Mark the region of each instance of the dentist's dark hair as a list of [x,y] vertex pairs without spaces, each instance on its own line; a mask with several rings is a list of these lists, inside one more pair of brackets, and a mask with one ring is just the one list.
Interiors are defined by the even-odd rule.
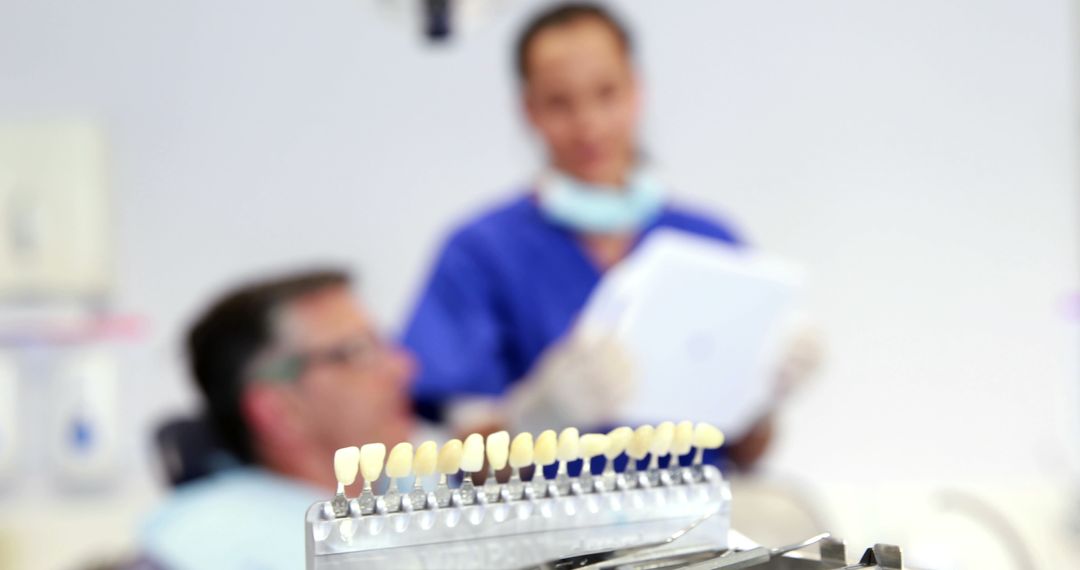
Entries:
[[587,20],[592,20],[602,24],[614,34],[628,58],[633,55],[633,42],[627,27],[614,15],[600,4],[584,2],[559,3],[538,13],[524,26],[518,37],[515,53],[515,69],[520,80],[527,81],[529,73],[529,51],[537,36],[544,31],[565,26]]

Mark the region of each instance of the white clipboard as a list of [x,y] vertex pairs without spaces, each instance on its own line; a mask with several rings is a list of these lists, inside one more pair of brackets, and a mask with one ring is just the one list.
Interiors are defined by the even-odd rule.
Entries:
[[628,352],[638,373],[635,394],[624,413],[627,422],[651,422],[687,419],[714,423],[732,439],[738,439],[766,412],[775,393],[779,356],[794,316],[804,272],[794,264],[708,238],[676,230],[664,229],[653,231],[631,256],[607,272],[581,313],[578,325],[602,333],[614,334]]

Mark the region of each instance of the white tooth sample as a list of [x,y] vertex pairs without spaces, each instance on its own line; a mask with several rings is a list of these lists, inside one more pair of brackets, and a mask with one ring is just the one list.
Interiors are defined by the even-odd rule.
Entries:
[[580,457],[579,448],[579,440],[580,438],[578,429],[573,427],[567,427],[559,435],[557,445],[557,456],[558,460],[565,463],[576,460]]
[[424,489],[424,480],[435,472],[437,457],[437,444],[433,441],[426,441],[417,446],[412,462],[412,469],[415,476],[412,490],[409,495],[411,504],[414,509],[421,509],[426,508],[428,501],[427,495]]
[[659,457],[669,454],[674,437],[675,427],[673,422],[668,421],[662,423],[657,426],[651,443],[649,447],[650,458],[648,466],[647,480],[650,485],[655,486],[662,483],[666,484],[670,482],[670,472],[666,470],[659,470]]
[[[537,436],[533,450],[533,460],[536,466],[532,479],[532,486],[537,495],[543,497],[549,493],[548,487],[549,483],[544,473],[543,467],[557,463],[558,447],[558,438],[555,431],[549,429],[543,431]],[[559,469],[564,468],[560,464]]]
[[514,437],[511,443],[509,453],[509,464],[512,468],[519,469],[532,465],[534,460],[534,442],[531,433],[523,432]]
[[509,453],[510,439],[509,435],[507,431],[501,431],[490,434],[487,438],[486,443],[486,452],[489,464],[492,469],[497,471],[506,467]]
[[712,449],[721,447],[725,440],[723,433],[717,428],[708,423],[700,422],[695,427],[693,438],[693,446],[702,449]]
[[520,476],[520,470],[533,464],[534,454],[534,442],[531,433],[523,432],[516,435],[510,444],[508,461],[512,471],[507,487],[508,494],[514,499],[521,498],[526,491]]
[[553,430],[545,430],[536,438],[533,455],[534,462],[540,466],[545,466],[556,462],[558,449],[557,442],[557,433]]
[[413,470],[417,478],[426,477],[435,473],[437,460],[437,444],[433,441],[425,441],[416,448],[415,456],[413,462]]
[[690,421],[681,421],[675,427],[674,436],[671,447],[671,452],[674,457],[680,457],[689,454],[692,448],[694,432],[694,424]]
[[607,448],[604,454],[609,461],[608,465],[612,465],[611,460],[616,458],[625,451],[633,435],[633,430],[627,426],[621,426],[610,431],[607,435],[609,443]]
[[653,463],[660,456],[667,455],[670,451],[671,446],[674,438],[675,426],[673,422],[668,421],[660,423],[656,428],[655,433],[651,444],[649,450],[653,457]]
[[484,460],[484,437],[477,433],[472,433],[465,439],[461,460],[461,468],[464,474],[459,491],[463,504],[475,504],[477,497],[472,474],[482,471]]
[[411,443],[407,442],[402,442],[393,447],[387,460],[385,470],[387,476],[391,478],[397,478],[408,477],[412,469],[413,453],[413,447]]
[[609,445],[608,436],[604,434],[590,433],[581,436],[579,440],[579,447],[580,453],[584,461],[579,479],[585,491],[590,492],[595,489],[595,484],[591,478],[592,470],[592,459],[605,453]]
[[436,462],[436,468],[440,475],[438,484],[435,490],[436,504],[442,508],[450,505],[452,494],[447,483],[448,476],[456,474],[460,469],[461,460],[463,451],[463,443],[458,439],[450,439],[439,449]]
[[335,452],[334,459],[334,469],[336,478],[339,484],[339,492],[343,492],[343,486],[352,485],[355,481],[359,470],[360,450],[357,446],[352,446],[339,449]]
[[460,470],[463,447],[461,440],[457,439],[451,439],[444,444],[439,450],[437,460],[437,469],[440,474],[445,475],[451,475],[455,474]]
[[572,492],[577,493],[581,488],[577,480],[571,480],[568,473],[568,464],[580,458],[580,448],[579,443],[580,437],[578,429],[573,427],[568,427],[560,432],[557,443],[557,453],[558,463],[555,484],[555,490],[560,495],[565,495]]
[[588,474],[592,472],[591,463],[591,458],[604,454],[609,445],[609,440],[607,435],[603,434],[589,433],[580,437],[579,444],[581,456],[584,460],[582,471],[583,474]]
[[345,496],[345,488],[355,482],[359,469],[360,451],[358,447],[353,446],[338,449],[334,456],[334,468],[335,476],[338,482],[336,495],[330,504],[334,513],[338,518],[347,516],[349,511],[349,503]]
[[466,472],[473,473],[481,471],[484,463],[484,437],[476,432],[468,436],[464,442],[461,460],[461,469]]
[[384,444],[380,443],[371,443],[361,446],[359,463],[361,474],[365,481],[366,486],[373,484],[379,477],[382,471],[384,461],[386,454],[386,448]]
[[495,502],[500,500],[501,492],[496,473],[506,467],[509,452],[510,438],[507,431],[500,431],[488,435],[485,448],[489,467],[489,475],[483,486],[489,502]]
[[719,448],[724,442],[724,435],[719,429],[712,425],[704,422],[699,422],[695,427],[693,437],[693,446],[697,448],[692,464],[699,467],[703,461],[703,457],[705,449],[710,449]]
[[384,497],[387,510],[392,512],[401,509],[401,498],[398,487],[398,479],[408,477],[412,469],[413,453],[413,445],[408,442],[401,442],[393,447],[386,461],[385,472],[390,480],[390,484]]
[[648,453],[656,430],[650,425],[642,425],[635,430],[627,448],[627,453],[633,460],[642,460]]
[[579,442],[580,453],[581,457],[587,460],[605,453],[609,445],[609,440],[606,434],[589,433],[580,437]]

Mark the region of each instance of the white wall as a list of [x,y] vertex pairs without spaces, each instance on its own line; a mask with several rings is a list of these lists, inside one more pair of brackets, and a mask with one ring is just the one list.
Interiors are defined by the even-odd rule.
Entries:
[[[684,197],[730,215],[760,247],[803,261],[812,272],[810,304],[829,340],[826,373],[793,402],[769,466],[816,482],[1061,477],[1071,469],[1076,438],[1080,341],[1063,308],[1080,277],[1076,161],[1077,89],[1072,8],[1067,1],[866,2],[853,0],[725,2],[620,2],[639,32],[649,89],[647,145],[666,167]],[[367,299],[390,328],[398,328],[441,237],[454,222],[526,179],[537,159],[516,110],[507,46],[529,6],[509,5],[491,26],[462,42],[434,49],[386,16],[383,3],[360,0],[200,2],[51,2],[8,0],[0,6],[0,120],[65,116],[90,117],[103,122],[113,145],[118,254],[118,308],[148,315],[153,329],[127,367],[135,424],[146,428],[164,412],[188,408],[194,400],[178,365],[178,337],[187,319],[214,293],[243,276],[322,261],[346,263],[362,272]]]

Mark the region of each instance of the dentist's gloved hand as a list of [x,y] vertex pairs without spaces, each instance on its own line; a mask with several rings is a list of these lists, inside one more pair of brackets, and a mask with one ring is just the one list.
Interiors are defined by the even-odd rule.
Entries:
[[511,426],[522,431],[538,431],[543,429],[576,426],[602,425],[615,422],[636,390],[636,375],[632,359],[622,344],[612,336],[580,330],[547,350],[527,377],[512,387],[506,399],[506,413]]
[[772,400],[754,425],[746,432],[728,442],[728,456],[739,468],[750,468],[761,458],[770,445],[774,430],[774,415],[789,395],[811,380],[820,368],[826,350],[822,334],[805,315],[800,315],[790,323],[777,358],[772,367],[775,380],[773,387]]
[[824,336],[814,323],[804,315],[799,315],[790,326],[784,340],[784,348],[778,361],[773,368],[776,379],[776,398],[782,399],[812,379],[820,369],[825,356],[825,347]]
[[496,426],[513,431],[539,432],[545,429],[559,429],[569,426],[601,425],[615,422],[623,408],[633,395],[636,387],[636,373],[631,357],[619,341],[612,336],[579,329],[546,350],[526,377],[512,385],[501,398],[465,398],[452,403],[447,410],[447,421],[456,432],[463,433],[483,427]]

